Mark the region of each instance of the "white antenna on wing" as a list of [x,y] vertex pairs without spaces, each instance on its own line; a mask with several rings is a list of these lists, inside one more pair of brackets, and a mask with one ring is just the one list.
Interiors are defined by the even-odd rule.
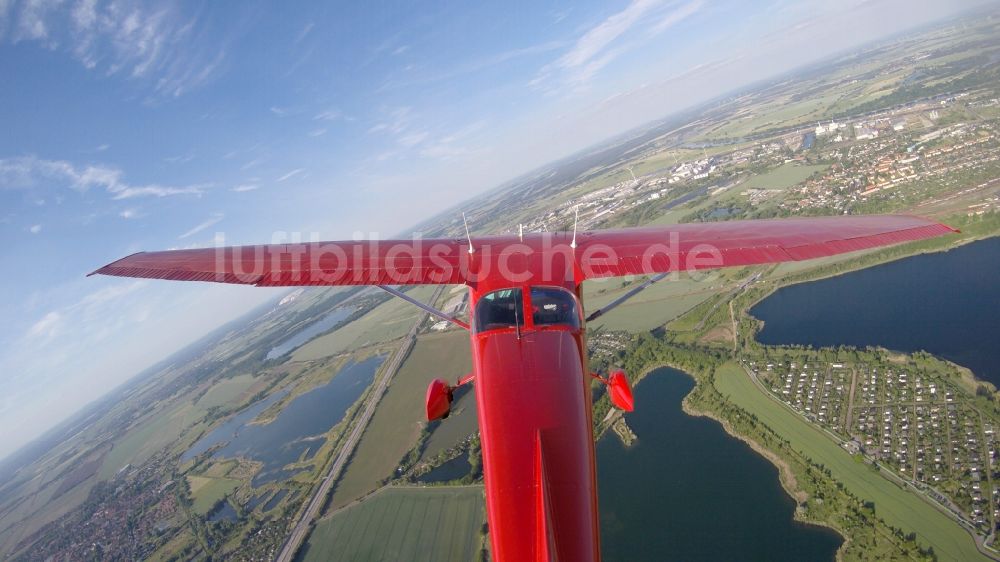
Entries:
[[463,211],[463,220],[469,244],[468,253],[472,255],[475,251],[472,243],[471,236],[468,225],[465,213]]
[[574,249],[577,247],[576,239],[578,219],[579,214],[578,211],[578,206],[574,206],[575,214],[573,233],[573,237],[571,242],[570,247]]
[[520,242],[523,242],[523,224],[519,223],[519,238]]

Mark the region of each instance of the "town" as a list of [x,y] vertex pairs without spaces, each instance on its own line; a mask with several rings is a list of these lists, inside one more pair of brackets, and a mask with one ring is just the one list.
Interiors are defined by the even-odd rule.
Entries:
[[898,364],[888,358],[872,361],[881,354],[868,353],[864,362],[809,360],[751,360],[746,364],[757,380],[779,400],[813,423],[828,431],[851,453],[861,456],[891,480],[905,482],[951,512],[969,528],[975,528],[990,544],[1000,520],[1000,489],[993,485],[1000,476],[997,465],[1000,454],[994,432],[1000,421],[991,401],[976,396],[991,394],[984,388],[970,391],[960,386],[960,377],[937,366]]
[[[972,194],[980,197],[966,206],[970,215],[1000,209],[1000,179],[1000,120],[996,119],[1000,103],[990,88],[956,95],[945,95],[854,118],[808,126],[749,143],[733,143],[734,150],[719,152],[725,145],[714,146],[711,156],[706,149],[680,145],[681,150],[661,149],[605,176],[611,179],[625,174],[626,178],[594,189],[592,185],[569,187],[567,192],[575,195],[545,212],[525,217],[523,224],[507,224],[505,232],[561,230],[576,224],[579,229],[639,224],[629,217],[679,211],[678,221],[763,218],[804,214],[836,214],[864,212],[888,212],[913,204],[932,208],[936,203]],[[634,170],[645,161],[658,159],[674,162],[637,176]],[[675,153],[695,152],[701,157],[679,162]],[[967,186],[956,194],[955,185]]]

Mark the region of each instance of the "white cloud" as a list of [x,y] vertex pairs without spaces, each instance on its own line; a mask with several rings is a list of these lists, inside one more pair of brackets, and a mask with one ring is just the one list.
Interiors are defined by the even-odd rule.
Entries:
[[88,294],[83,297],[77,306],[88,306],[106,303],[131,293],[147,284],[146,281],[139,280],[123,284],[116,284],[108,286]]
[[658,22],[651,30],[654,35],[662,32],[683,20],[698,12],[704,4],[704,0],[694,0],[669,13]]
[[284,108],[275,106],[271,106],[268,111],[277,116],[282,117],[286,116],[289,112],[288,108]]
[[311,31],[315,26],[315,22],[308,22],[303,28],[295,39],[295,43],[297,44],[303,40]]
[[634,0],[631,4],[623,10],[609,17],[585,33],[576,43],[572,49],[561,57],[556,63],[560,66],[566,68],[579,67],[597,56],[612,42],[638,22],[648,12],[659,4],[659,0]]
[[314,116],[314,120],[325,121],[334,121],[341,118],[343,114],[339,111],[334,109],[330,109],[321,112]]
[[[69,7],[64,0],[27,0],[12,7],[8,17],[14,21],[10,41],[35,41],[52,50],[62,47],[88,69],[100,68],[105,75],[118,75],[146,81],[159,96],[177,96],[206,82],[220,64],[225,51],[217,34],[198,33],[198,20],[181,13],[181,5],[161,2],[146,3],[115,1],[99,3],[95,0],[76,0]],[[13,3],[8,0],[0,0],[0,33],[5,18],[4,14]]]
[[177,155],[163,158],[165,162],[173,164],[179,164],[188,162],[194,159],[195,155],[192,153],[187,153],[189,154]]
[[180,235],[177,239],[183,239],[188,238],[209,228],[218,223],[224,219],[224,214],[220,213],[215,213],[213,216]]
[[327,133],[327,129],[323,128],[319,128],[311,131],[307,134],[311,137],[318,137],[323,135]]
[[73,24],[79,29],[89,29],[97,22],[96,0],[82,0],[77,4],[72,13]]
[[397,139],[399,144],[406,147],[411,147],[421,143],[430,135],[424,131],[403,134]]
[[15,42],[22,40],[45,40],[49,38],[48,26],[45,21],[49,11],[56,7],[59,2],[51,2],[44,0],[28,0],[22,4],[20,15],[15,32],[14,37]]
[[380,122],[371,127],[368,131],[370,133],[386,132],[395,135],[399,135],[405,132],[409,127],[413,119],[412,108],[404,106],[392,109],[388,113],[388,119]]
[[55,311],[51,311],[36,322],[28,329],[27,338],[36,338],[41,337],[50,338],[57,334],[60,327],[62,318],[61,314]]
[[304,172],[304,168],[298,168],[291,171],[281,176],[274,181],[278,182],[283,182],[291,178]]
[[488,121],[484,119],[480,119],[462,127],[446,135],[425,143],[420,150],[420,156],[440,160],[450,160],[475,154],[483,150],[482,146],[477,146],[471,137],[486,128]]
[[241,184],[231,188],[231,191],[236,192],[247,192],[259,189],[260,186],[256,184]]
[[448,160],[463,156],[467,156],[474,153],[474,150],[461,146],[457,146],[447,143],[436,143],[425,147],[420,150],[421,156],[441,160]]
[[35,224],[28,228],[28,231],[33,234],[37,234],[41,232],[42,228],[42,224]]
[[0,159],[0,189],[29,189],[43,187],[67,187],[83,193],[94,187],[102,188],[116,200],[121,200],[142,197],[164,197],[176,195],[201,195],[204,191],[204,186],[195,185],[187,186],[165,186],[156,184],[140,185],[132,185],[123,180],[124,173],[119,169],[101,164],[81,166],[76,166],[66,161],[40,159],[32,156]]
[[[640,46],[650,39],[696,13],[702,8],[705,0],[693,0],[678,7],[674,4],[666,4],[661,0],[633,0],[625,9],[608,17],[582,34],[569,50],[552,63],[543,67],[529,85],[535,87],[540,86],[554,78],[559,78],[569,85],[579,87],[585,85],[605,67],[624,53]],[[549,87],[550,93],[558,92],[560,87]],[[657,22],[650,27],[650,22]]]
[[133,208],[122,210],[119,214],[120,217],[124,219],[135,219],[145,215],[140,215],[139,211]]

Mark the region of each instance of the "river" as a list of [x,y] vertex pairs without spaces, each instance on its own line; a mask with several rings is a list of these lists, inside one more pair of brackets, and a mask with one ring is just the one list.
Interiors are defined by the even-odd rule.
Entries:
[[978,378],[1000,385],[1000,237],[963,245],[951,251],[919,255],[826,279],[782,288],[752,308],[750,313],[766,323],[757,337],[764,344],[802,344],[816,347],[844,345],[861,347],[878,346],[905,352],[924,350],[971,369]]

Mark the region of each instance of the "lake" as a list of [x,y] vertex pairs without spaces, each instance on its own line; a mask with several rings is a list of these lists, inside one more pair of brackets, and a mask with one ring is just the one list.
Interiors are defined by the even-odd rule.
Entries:
[[428,483],[437,482],[447,482],[459,479],[470,473],[471,465],[469,462],[467,452],[462,454],[441,464],[423,475],[417,478],[417,482],[424,482]]
[[265,465],[253,480],[253,486],[286,478],[296,473],[283,468],[286,464],[310,459],[325,442],[323,434],[342,420],[348,408],[357,400],[372,381],[375,373],[386,356],[374,356],[357,363],[348,363],[327,383],[295,398],[286,405],[274,420],[266,424],[250,423],[264,410],[288,391],[281,391],[246,409],[199,440],[182,456],[182,460],[188,460],[214,447],[221,445],[213,454],[213,458],[245,458],[260,461]]
[[780,486],[777,469],[743,442],[727,435],[720,424],[708,418],[689,416],[681,410],[681,401],[695,385],[691,378],[678,370],[663,368],[650,373],[635,389],[635,411],[625,416],[639,440],[628,449],[610,432],[597,443],[599,500],[603,557],[607,560],[641,561],[796,560],[808,561],[833,560],[842,538],[831,530],[794,522],[795,503]]
[[209,513],[207,518],[210,522],[231,521],[235,521],[239,516],[228,500],[223,500],[213,511]]
[[750,313],[766,323],[756,338],[763,344],[802,344],[817,347],[844,345],[861,347],[878,346],[905,352],[924,350],[971,369],[977,377],[1000,386],[1000,269],[1000,237],[963,245],[951,251],[920,255],[822,280],[782,288],[752,308]]
[[320,320],[303,329],[280,344],[272,348],[267,354],[265,358],[269,360],[280,357],[296,349],[315,337],[333,328],[353,313],[355,309],[354,307],[340,307],[330,312]]

